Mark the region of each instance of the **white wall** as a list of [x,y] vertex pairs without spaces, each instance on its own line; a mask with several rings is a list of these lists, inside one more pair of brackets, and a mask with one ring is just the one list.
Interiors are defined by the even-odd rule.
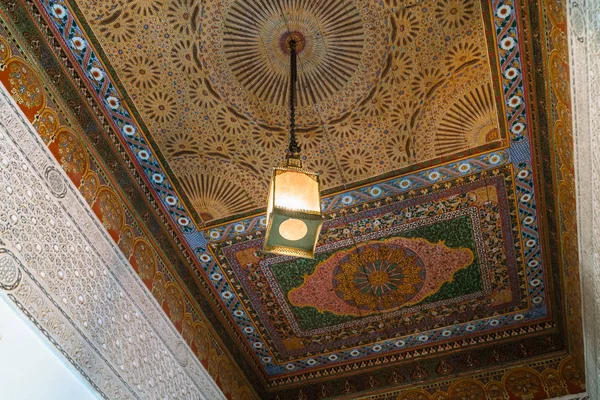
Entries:
[[0,399],[5,400],[29,400],[34,399],[55,400],[93,400],[99,398],[96,393],[66,361],[38,331],[26,320],[24,315],[13,307],[4,294],[0,293]]

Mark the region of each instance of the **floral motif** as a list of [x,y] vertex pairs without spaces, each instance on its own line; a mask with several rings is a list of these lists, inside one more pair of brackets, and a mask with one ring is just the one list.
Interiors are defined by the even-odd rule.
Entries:
[[100,185],[99,179],[96,174],[92,171],[88,171],[88,172],[84,177],[81,182],[79,189],[82,195],[86,201],[90,206],[94,203],[95,199],[96,193]]
[[60,131],[57,136],[58,148],[61,165],[65,171],[77,174],[83,173],[87,168],[88,159],[86,151],[81,141],[76,138],[75,135],[67,131]]
[[248,124],[247,120],[225,108],[221,108],[217,114],[217,123],[220,129],[226,133],[232,135],[236,135],[240,134],[245,133],[248,128]]
[[509,68],[503,74],[506,79],[513,80],[519,75],[519,73],[517,69],[513,67]]
[[150,279],[154,276],[156,269],[156,259],[153,250],[152,246],[144,240],[140,240],[134,245],[133,254],[133,259],[137,268],[137,272],[142,279]]
[[546,389],[548,393],[551,398],[559,398],[567,394],[565,386],[558,371],[549,369],[545,371],[542,375],[543,382]]
[[532,400],[536,398],[542,398],[546,396],[541,379],[536,371],[526,368],[516,369],[507,374],[505,386],[507,390],[512,397],[519,398],[523,400]]
[[317,128],[306,131],[297,133],[298,141],[301,149],[306,150],[317,150],[322,148],[326,142],[326,135],[322,128]]
[[118,242],[119,247],[125,256],[125,257],[129,258],[133,250],[135,235],[131,227],[127,226],[121,230]]
[[145,90],[150,89],[157,85],[160,80],[160,69],[151,58],[140,56],[133,56],[132,58],[125,62],[124,67],[123,74],[136,88]]
[[200,78],[195,78],[191,83],[189,87],[189,97],[193,104],[198,107],[202,109],[211,109],[217,106],[220,100],[218,97],[218,95],[207,86],[208,82]]
[[398,46],[407,46],[413,42],[418,34],[419,30],[419,22],[416,16],[407,8],[403,8],[393,16],[391,20],[392,24],[392,40],[398,44]]
[[201,12],[197,0],[176,0],[171,2],[170,2],[166,13],[167,21],[173,30],[185,36],[187,36],[194,32],[198,32],[200,25],[200,18]]
[[487,398],[486,394],[486,390],[484,386],[480,383],[474,380],[465,379],[460,381],[456,384],[451,387],[448,392],[449,397],[453,399],[470,399],[483,400]]
[[380,117],[387,113],[392,103],[392,96],[388,89],[382,86],[378,89],[374,95],[366,99],[361,105],[361,112],[365,115],[372,118]]
[[336,137],[345,141],[352,140],[358,136],[361,132],[361,123],[357,116],[353,115],[351,117],[347,117],[340,122],[328,126],[329,131]]
[[88,72],[89,76],[93,79],[98,82],[101,82],[104,78],[105,74],[103,70],[97,67],[91,67]]
[[320,175],[320,180],[322,185],[329,185],[335,183],[339,178],[338,173],[335,162],[330,158],[311,158],[307,165],[307,169],[316,172]]
[[201,65],[199,59],[197,44],[193,41],[188,39],[184,39],[174,44],[170,52],[170,58],[172,63],[186,75],[192,75],[198,73],[201,69]]
[[340,163],[345,172],[353,177],[360,176],[368,173],[373,164],[374,158],[372,154],[363,148],[352,148],[343,153],[340,159]]
[[120,99],[114,96],[107,96],[105,99],[105,104],[110,108],[115,111],[119,110],[119,109],[121,106]]
[[144,97],[142,105],[142,109],[148,117],[158,123],[164,123],[169,122],[177,116],[175,100],[171,95],[163,92],[153,92]]
[[459,28],[463,26],[474,16],[475,8],[472,0],[438,0],[435,10],[435,13],[438,20],[444,27],[451,28]]
[[410,100],[403,100],[396,103],[393,107],[390,113],[390,121],[392,122],[393,128],[403,131],[409,131],[411,128],[411,120],[412,116],[415,112],[416,106],[414,102]]
[[87,46],[87,41],[81,37],[77,36],[74,36],[69,42],[70,47],[77,51],[81,51],[85,49]]
[[240,165],[248,169],[257,175],[261,177],[266,177],[267,171],[275,164],[271,162],[269,157],[264,151],[257,149],[250,149],[243,152],[240,157]]
[[200,154],[201,150],[199,145],[195,136],[189,133],[181,132],[176,132],[167,138],[165,147],[169,156],[174,157],[178,157],[190,155]]
[[285,142],[287,133],[284,131],[279,129],[269,128],[264,129],[256,126],[252,130],[251,134],[252,136],[252,141],[262,148],[268,150],[277,148],[281,148]]
[[51,9],[51,13],[54,17],[62,19],[66,17],[67,15],[65,8],[62,5],[58,4],[54,4]]
[[196,343],[196,351],[200,359],[206,359],[209,353],[211,347],[210,343],[211,339],[207,327],[199,323],[195,326],[194,333],[194,343]]
[[512,108],[516,108],[520,106],[521,105],[523,101],[521,97],[518,95],[514,95],[516,96],[511,97],[508,102],[508,106]]
[[128,0],[130,7],[134,12],[134,13],[145,17],[154,15],[162,8],[164,4],[162,0]]
[[475,43],[469,42],[460,42],[451,48],[445,57],[445,64],[449,71],[456,72],[466,66],[474,63],[482,59],[483,55],[482,51]]
[[235,143],[229,137],[214,134],[206,138],[202,146],[202,153],[208,156],[220,157],[230,159],[235,155],[236,149]]
[[8,68],[9,72],[10,92],[16,102],[30,109],[34,109],[41,108],[44,101],[44,94],[42,86],[34,72],[25,64],[17,60],[16,62],[12,62]]
[[334,273],[334,288],[338,296],[346,302],[361,309],[374,310],[386,310],[397,307],[410,300],[423,287],[426,272],[424,263],[415,253],[408,249],[400,246],[390,245],[369,244],[361,247],[340,261],[339,266]]
[[115,13],[100,21],[98,28],[100,34],[114,43],[128,42],[131,41],[136,34],[136,21],[133,14],[127,11],[117,10]]
[[504,400],[509,397],[504,388],[501,383],[496,381],[493,381],[488,383],[486,388],[489,394],[489,399],[492,400]]
[[183,318],[185,310],[185,306],[183,300],[183,296],[179,288],[174,284],[168,284],[166,290],[166,302],[168,307],[170,320],[171,319],[174,324],[178,324]]
[[493,89],[489,83],[472,90],[464,95],[457,98],[440,119],[436,135],[436,145],[438,154],[446,154],[493,141],[499,139],[499,134],[497,118],[497,112],[495,107]]
[[389,139],[386,145],[386,154],[391,164],[393,169],[397,169],[407,165],[409,158],[409,154],[408,147],[410,138],[408,132],[404,131],[394,135]]
[[226,180],[220,176],[211,174],[189,171],[180,180],[182,187],[190,199],[194,207],[203,221],[209,221],[225,217],[232,214],[246,212],[256,208],[246,190],[240,186],[244,182],[236,183],[239,179]]
[[55,112],[49,108],[45,108],[39,116],[39,118],[33,121],[33,125],[36,130],[46,144],[50,143],[53,139],[60,122]]
[[585,374],[580,369],[577,365],[576,360],[572,357],[570,357],[561,363],[560,370],[564,379],[570,387],[574,387],[580,390],[584,391],[586,387],[585,380]]
[[496,14],[499,18],[503,18],[504,19],[508,17],[511,13],[512,12],[512,8],[508,5],[500,5],[502,6],[498,7]]
[[[325,102],[349,83],[366,59],[363,55],[375,50],[379,53],[384,47],[367,47],[368,40],[379,41],[383,35],[373,39],[373,33],[379,30],[378,25],[365,30],[365,23],[357,5],[347,1],[332,1],[325,7],[317,6],[317,3],[296,3],[292,1],[266,0],[238,0],[229,2],[223,24],[225,28],[222,32],[223,40],[219,50],[236,80],[250,94],[264,103],[281,107],[286,105],[286,96],[281,96],[281,88],[286,86],[289,74],[287,40],[292,33],[297,40],[303,65],[298,71],[299,84],[297,88],[298,104],[304,106]],[[337,97],[336,102],[348,104],[348,100]],[[369,70],[372,65],[367,65],[363,70]],[[373,7],[365,4],[366,9]]]
[[515,47],[516,43],[515,39],[511,36],[505,36],[500,42],[500,47],[504,50],[509,51],[507,50],[511,50]]
[[434,67],[425,67],[417,72],[411,85],[413,92],[417,97],[421,98],[425,98],[429,96],[433,90],[439,86],[444,80],[444,76],[440,70]]
[[103,225],[109,230],[113,230],[118,231],[124,223],[124,211],[118,198],[111,190],[107,190],[104,188],[106,190],[101,190],[97,197],[97,202],[99,206],[101,213]]
[[398,85],[403,83],[409,80],[413,73],[414,68],[412,60],[408,53],[403,52],[397,49],[393,54],[391,61],[391,65],[388,74],[387,78],[390,83],[394,85]]

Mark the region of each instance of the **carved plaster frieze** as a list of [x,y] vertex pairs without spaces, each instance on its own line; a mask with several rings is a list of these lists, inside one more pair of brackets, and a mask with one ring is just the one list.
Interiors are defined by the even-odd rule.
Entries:
[[102,397],[112,399],[225,399],[221,392],[166,316],[70,181],[27,120],[23,117],[4,87],[0,83],[0,288],[98,392]]
[[579,240],[582,289],[586,366],[586,384],[589,395],[592,399],[600,398],[600,333],[598,329],[600,325],[600,148],[600,0],[587,0],[579,1],[569,0],[569,39],[571,71],[571,82],[573,105],[573,127],[575,146]]

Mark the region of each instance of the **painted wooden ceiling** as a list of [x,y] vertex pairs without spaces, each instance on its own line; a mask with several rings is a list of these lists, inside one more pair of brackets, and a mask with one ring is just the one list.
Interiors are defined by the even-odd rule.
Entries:
[[[71,110],[89,107],[108,128],[103,134],[87,128],[88,144],[109,167],[103,179],[115,183],[116,200],[111,202],[92,191],[85,172],[74,173],[68,156],[75,146],[50,134],[47,138],[111,233],[192,348],[200,352],[200,343],[219,343],[214,354],[229,354],[261,398],[392,398],[455,399],[466,393],[476,398],[545,399],[555,394],[578,393],[578,344],[580,328],[576,303],[578,292],[562,286],[579,278],[567,272],[578,263],[573,257],[573,221],[567,222],[572,200],[570,113],[564,6],[561,1],[463,0],[382,1],[236,0],[136,0],[128,1],[38,0],[36,4],[43,17],[37,20],[74,82],[82,83],[83,101],[66,103]],[[323,203],[326,220],[314,260],[267,255],[261,251],[268,170],[282,160],[286,144],[288,56],[285,44],[290,34],[300,41],[299,110],[300,142],[307,167],[321,172],[325,188]],[[127,227],[116,217],[119,197],[125,205],[138,191],[149,200],[145,205],[134,203],[132,214],[146,230]],[[198,340],[186,310],[197,308],[215,339]],[[184,265],[150,269],[155,254],[178,254]],[[213,372],[222,388],[233,378],[216,363]],[[150,236],[146,249],[133,246],[142,230]],[[103,135],[113,140],[114,150],[99,145]],[[135,184],[125,183],[129,176],[140,177]],[[42,122],[40,110],[31,120]]]
[[143,133],[154,142],[154,154],[167,169],[200,224],[264,208],[270,168],[280,163],[287,144],[289,53],[286,41],[291,34],[299,40],[298,125],[306,166],[321,173],[325,189],[351,185],[366,179],[456,154],[502,142],[495,103],[491,61],[488,55],[481,5],[467,1],[440,2],[425,8],[422,4],[342,1],[204,1],[194,0],[117,2],[106,0],[74,2],[108,63],[137,112],[136,119]]

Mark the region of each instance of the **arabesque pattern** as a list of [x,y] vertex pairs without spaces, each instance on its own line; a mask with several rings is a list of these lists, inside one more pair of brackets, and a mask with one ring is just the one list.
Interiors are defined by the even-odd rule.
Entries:
[[[285,148],[287,116],[286,84],[289,67],[286,45],[289,31],[300,42],[298,115],[299,139],[309,167],[325,175],[325,188],[351,183],[459,153],[500,146],[504,140],[495,103],[490,100],[495,81],[495,64],[488,56],[482,7],[474,0],[429,7],[346,0],[315,4],[307,1],[261,2],[186,2],[184,13],[159,2],[144,10],[143,17],[129,21],[126,16],[134,15],[138,2],[69,2],[47,0],[43,4],[86,74],[89,81],[138,160],[145,165],[149,179],[186,227],[194,222],[199,225],[261,208],[266,197],[268,170],[280,162]],[[102,50],[123,83],[123,89],[115,83],[92,46]],[[195,216],[190,219],[181,206],[185,197]],[[161,171],[167,164],[174,173],[177,185]],[[454,108],[471,110],[463,119],[457,117]],[[82,21],[73,20],[69,6],[81,13]],[[200,181],[207,190],[198,192],[190,181]],[[87,24],[95,36],[85,34],[79,24]],[[156,18],[166,12],[168,17],[165,24],[157,23]],[[233,182],[229,192],[218,189]],[[157,144],[156,150],[148,147],[150,140]],[[443,134],[436,130],[444,125]]]
[[[352,288],[369,291],[372,300],[359,306],[350,286],[311,300],[312,306],[291,295],[308,279],[302,290],[336,287],[337,265],[322,264],[317,271],[332,272],[331,281],[309,271],[317,266],[264,256],[260,251],[265,216],[252,215],[229,222],[214,222],[218,214],[241,214],[258,203],[246,194],[261,193],[261,177],[285,145],[285,107],[264,101],[241,71],[231,72],[235,58],[218,52],[225,36],[235,41],[236,30],[223,28],[240,2],[202,3],[192,0],[178,0],[168,3],[138,0],[128,3],[70,4],[39,1],[47,23],[72,57],[72,63],[97,97],[97,113],[103,112],[133,156],[133,162],[155,192],[156,207],[165,210],[176,230],[172,235],[186,242],[183,252],[193,252],[194,277],[227,320],[228,335],[234,337],[261,379],[255,381],[262,397],[308,399],[334,396],[441,400],[464,397],[499,399],[544,398],[586,390],[577,351],[566,352],[581,342],[579,313],[562,307],[579,303],[576,245],[573,235],[572,162],[564,13],[561,2],[427,0],[413,4],[392,0],[376,3],[357,2],[372,27],[373,41],[366,42],[362,56],[375,54],[356,90],[363,91],[373,69],[377,78],[353,109],[323,107],[303,116],[300,138],[312,168],[326,171],[327,187],[345,187],[323,198],[328,227],[322,239],[323,263],[337,254],[352,254],[352,240],[377,245],[406,231],[396,230],[411,218],[421,223],[446,215],[454,217],[418,229],[413,237],[392,238],[406,248],[414,241],[436,248],[435,232],[457,232],[461,243],[447,242],[445,257],[471,250],[475,259],[454,264],[439,290],[434,284],[420,304],[410,304],[409,294],[403,297],[404,304],[379,303],[379,296],[401,280],[392,264],[361,262]],[[161,283],[147,248],[134,240],[135,230],[118,234],[142,277],[154,274],[153,291],[173,321],[184,321],[182,332],[187,338],[185,303],[175,284]],[[442,212],[428,196],[455,189],[464,215]],[[97,211],[108,228],[120,225],[115,199],[105,193]],[[327,299],[361,311],[316,313],[317,303]],[[414,330],[396,333],[382,321],[398,312]],[[90,161],[63,151],[63,168],[75,171]],[[491,304],[506,305],[498,314],[485,315],[485,306],[474,304],[487,296]],[[430,278],[433,258],[412,247],[425,267],[424,283]],[[485,294],[486,261],[495,273],[492,288],[508,288]],[[30,116],[39,118],[41,132],[52,127],[42,108]],[[80,187],[95,202],[98,178]],[[154,46],[154,59],[144,52],[144,44],[161,39],[166,47]],[[559,144],[556,159],[549,157],[549,131]],[[508,195],[502,202],[489,190],[500,182]],[[403,211],[389,220],[380,216],[389,206]],[[278,266],[293,265],[298,275],[277,272]],[[364,186],[353,187],[353,181],[378,175]],[[333,98],[322,94],[313,99],[318,106]],[[538,82],[550,82],[548,99]],[[424,290],[412,276],[414,295]],[[488,235],[485,240],[468,242],[480,232]],[[166,16],[164,26],[154,24],[161,12]],[[141,48],[131,45],[119,55],[122,43],[139,43]],[[355,2],[329,2],[334,9]],[[288,12],[300,23],[302,10]],[[211,221],[208,228],[198,230],[200,221]],[[424,317],[422,310],[434,305],[438,307]],[[555,227],[552,209],[561,212]],[[489,207],[476,219],[471,212]],[[559,187],[548,176],[556,171]],[[33,97],[22,101],[40,107]],[[226,367],[217,374],[229,380]],[[471,184],[482,184],[473,196]],[[197,135],[199,126],[211,134]],[[212,46],[197,46],[209,39]],[[389,162],[401,168],[386,169]],[[29,76],[12,78],[33,81]],[[66,147],[77,142],[63,140]]]

